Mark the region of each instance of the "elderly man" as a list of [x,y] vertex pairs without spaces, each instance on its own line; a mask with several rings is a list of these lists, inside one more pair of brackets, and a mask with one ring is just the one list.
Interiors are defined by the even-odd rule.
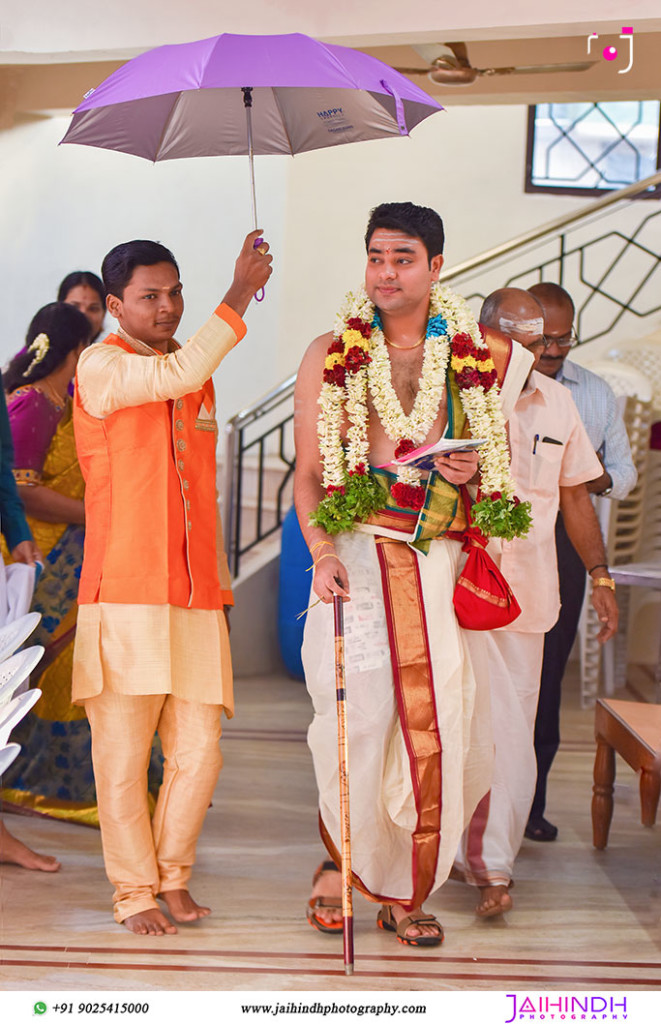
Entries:
[[[636,470],[633,464],[627,433],[612,389],[601,377],[566,358],[577,339],[573,328],[574,304],[566,290],[554,283],[540,283],[528,289],[541,306],[544,318],[545,346],[538,364],[539,372],[562,383],[571,394],[601,465],[601,473],[585,485],[590,493],[617,499],[625,498],[636,482]],[[559,727],[562,677],[575,639],[585,590],[586,576],[585,567],[568,537],[561,510],[556,521],[555,535],[561,598],[561,609],[558,621],[545,637],[539,700],[535,725],[535,751],[537,763],[537,783],[525,836],[536,841],[553,841],[557,835],[557,827],[545,819],[547,780],[560,740]]]
[[[476,911],[482,917],[496,916],[511,908],[510,886],[514,862],[522,840],[534,789],[535,769],[533,734],[545,634],[557,618],[560,606],[557,569],[553,553],[553,534],[558,508],[562,510],[569,536],[593,579],[593,603],[603,624],[599,637],[602,643],[614,633],[617,623],[614,584],[607,571],[602,536],[586,485],[600,472],[600,465],[569,392],[533,369],[509,419],[512,470],[519,496],[532,502],[533,525],[527,536],[489,546],[496,558],[500,547],[500,566],[521,605],[521,614],[513,623],[488,635],[489,673],[495,744],[494,774],[490,793],[481,801],[462,840],[456,867],[469,883],[479,887],[482,895]],[[533,354],[536,366],[544,350],[544,323],[540,306],[534,298],[522,289],[506,288],[487,296],[480,317],[484,325],[500,330]]]

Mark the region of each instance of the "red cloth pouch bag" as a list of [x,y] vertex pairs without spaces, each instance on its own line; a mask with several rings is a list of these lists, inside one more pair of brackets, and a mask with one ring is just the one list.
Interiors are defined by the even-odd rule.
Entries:
[[508,625],[520,615],[521,609],[507,581],[492,558],[485,550],[487,539],[477,527],[470,527],[465,533],[462,548],[467,554],[466,564],[456,582],[453,599],[457,620],[462,628],[474,630],[488,630]]

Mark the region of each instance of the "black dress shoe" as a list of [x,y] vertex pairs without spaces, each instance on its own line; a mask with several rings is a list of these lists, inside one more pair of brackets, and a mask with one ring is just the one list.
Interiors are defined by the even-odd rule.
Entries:
[[558,832],[558,828],[543,817],[542,818],[529,820],[525,829],[525,837],[531,840],[539,842],[548,842],[553,841],[557,838]]

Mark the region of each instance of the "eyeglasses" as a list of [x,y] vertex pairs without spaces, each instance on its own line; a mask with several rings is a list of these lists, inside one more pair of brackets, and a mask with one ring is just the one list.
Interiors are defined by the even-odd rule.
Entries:
[[553,343],[557,344],[560,349],[570,349],[576,346],[579,340],[573,327],[566,335],[554,337],[543,335],[541,343],[546,351]]
[[552,345],[556,343],[561,350],[568,350],[576,346],[579,340],[575,332],[573,326],[571,330],[567,335],[556,337],[542,335],[541,339],[527,346],[531,350],[538,350],[543,348],[545,352]]

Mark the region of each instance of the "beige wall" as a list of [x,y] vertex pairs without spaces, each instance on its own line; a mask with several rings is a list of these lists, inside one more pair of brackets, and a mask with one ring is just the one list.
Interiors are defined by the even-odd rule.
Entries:
[[[430,117],[408,138],[365,143],[288,158],[257,158],[256,171],[260,218],[276,255],[276,269],[264,303],[248,311],[249,339],[229,357],[217,376],[223,417],[232,415],[296,369],[306,345],[314,336],[332,327],[335,311],[345,291],[361,282],[364,262],[363,233],[369,209],[378,202],[408,199],[439,209],[446,223],[448,267],[584,203],[580,198],[524,194],[526,108],[517,106],[459,107]],[[98,269],[104,253],[117,242],[134,237],[156,237],[173,249],[181,264],[187,307],[179,338],[185,338],[214,308],[231,276],[234,256],[250,224],[247,160],[243,157],[165,162],[153,165],[134,157],[77,146],[56,146],[68,123],[67,117],[32,121],[0,134],[0,233],[5,243],[0,251],[0,271],[5,288],[0,362],[20,348],[27,324],[38,307],[53,299],[59,280],[72,268]]]
[[[183,340],[209,316],[222,297],[231,278],[235,256],[251,224],[247,159],[236,158],[165,162],[154,165],[134,157],[85,147],[56,145],[67,128],[69,118],[52,118],[29,123],[0,134],[0,232],[4,243],[0,251],[0,277],[4,284],[3,323],[0,357],[1,365],[21,346],[29,320],[41,305],[54,300],[60,279],[72,269],[91,269],[98,273],[103,255],[114,245],[130,238],[154,238],[171,247],[180,264],[187,308],[178,336]],[[219,379],[222,403],[220,415],[235,413],[246,401],[263,393],[280,375],[272,338],[281,314],[277,277],[262,306],[253,305],[248,315],[252,352],[259,355],[247,362],[242,348],[229,356]],[[282,252],[287,168],[285,162],[266,156],[258,166],[259,203],[276,251]],[[106,327],[111,330],[114,322],[106,316]]]

